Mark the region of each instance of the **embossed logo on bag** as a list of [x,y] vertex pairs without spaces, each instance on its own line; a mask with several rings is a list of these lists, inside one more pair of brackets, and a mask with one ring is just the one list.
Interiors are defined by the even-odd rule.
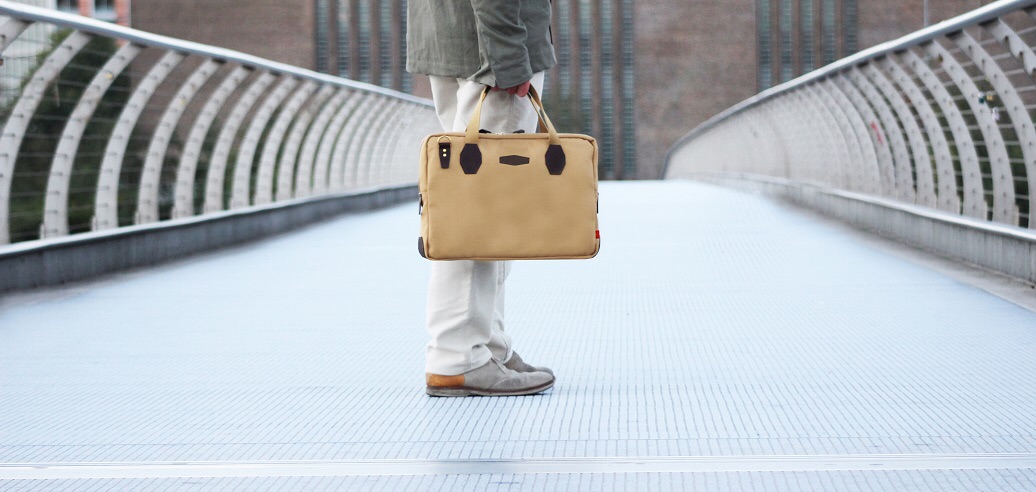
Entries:
[[518,155],[509,155],[500,157],[500,163],[507,165],[516,166],[528,164],[531,160],[527,157]]

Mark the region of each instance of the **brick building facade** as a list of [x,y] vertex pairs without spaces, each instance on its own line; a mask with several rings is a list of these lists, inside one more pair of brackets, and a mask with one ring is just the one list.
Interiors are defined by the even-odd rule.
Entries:
[[[586,131],[608,142],[612,165],[601,163],[606,176],[657,178],[666,149],[685,132],[713,115],[767,87],[854,52],[925,27],[924,0],[599,0],[556,0],[554,34],[562,66],[549,73],[547,100],[575,108],[582,120],[572,130]],[[401,74],[405,14],[403,0],[175,0],[153,0],[134,4],[133,27],[241,51],[292,64],[430,96],[426,79]],[[929,0],[929,23],[935,23],[985,5],[993,0]],[[626,41],[630,60],[621,59]],[[623,22],[634,28],[632,33],[624,32]],[[557,112],[572,114],[573,110],[562,107]],[[630,91],[630,105],[621,98]]]
[[314,0],[150,0],[136,2],[133,7],[133,28],[231,49],[308,69],[315,69],[316,37],[315,15],[316,5]]
[[[51,47],[52,36],[55,30],[52,26],[38,24],[30,27],[5,49],[3,54],[7,75],[0,82],[0,102],[9,102],[21,87],[23,77],[36,67],[35,56]],[[131,25],[131,0],[13,0],[18,3],[44,8],[53,9],[115,23],[125,26]]]
[[[758,90],[805,73],[810,65],[801,63],[809,51],[803,44],[803,18],[813,21],[812,67],[824,66],[823,7],[834,6],[834,60],[925,27],[924,0],[860,0],[851,2],[822,0],[700,0],[681,2],[658,0],[636,0],[636,53],[638,176],[644,178],[657,177],[660,173],[665,151],[677,139],[689,130],[719,112],[755,94]],[[981,7],[993,0],[929,0],[929,22],[933,24]],[[760,48],[767,33],[770,37],[770,81],[762,75],[766,59]],[[781,30],[789,35],[783,49],[791,56],[791,67],[781,65]],[[807,9],[812,15],[803,15]]]
[[115,23],[125,26],[131,25],[131,0],[13,0],[16,2],[46,8],[54,9]]

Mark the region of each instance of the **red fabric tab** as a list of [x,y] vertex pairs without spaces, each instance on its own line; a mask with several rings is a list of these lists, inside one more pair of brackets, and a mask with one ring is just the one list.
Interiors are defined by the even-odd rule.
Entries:
[[600,231],[598,230],[594,232],[596,233],[596,239],[600,239],[601,238]]

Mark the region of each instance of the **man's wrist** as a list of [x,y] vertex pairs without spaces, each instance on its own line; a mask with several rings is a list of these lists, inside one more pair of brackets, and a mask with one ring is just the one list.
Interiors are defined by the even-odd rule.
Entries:
[[515,87],[532,79],[533,75],[532,71],[527,59],[514,63],[503,65],[495,65],[491,67],[496,81],[496,86],[503,88],[508,88]]

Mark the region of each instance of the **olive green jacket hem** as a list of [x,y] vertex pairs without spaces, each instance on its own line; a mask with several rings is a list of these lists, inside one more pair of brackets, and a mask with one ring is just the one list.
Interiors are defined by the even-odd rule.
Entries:
[[531,79],[533,74],[548,69],[556,64],[550,31],[551,13],[550,0],[408,0],[407,70],[412,73],[469,79],[491,86],[512,87]]

